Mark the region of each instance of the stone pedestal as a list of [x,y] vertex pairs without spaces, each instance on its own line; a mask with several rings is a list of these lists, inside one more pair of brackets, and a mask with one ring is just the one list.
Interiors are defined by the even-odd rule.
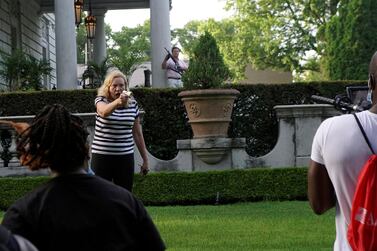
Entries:
[[195,139],[177,140],[177,148],[180,152],[183,151],[188,153],[192,163],[192,171],[200,171],[217,170],[237,168],[234,163],[234,159],[233,157],[238,150],[244,151],[246,144],[246,138],[202,138],[200,139]]

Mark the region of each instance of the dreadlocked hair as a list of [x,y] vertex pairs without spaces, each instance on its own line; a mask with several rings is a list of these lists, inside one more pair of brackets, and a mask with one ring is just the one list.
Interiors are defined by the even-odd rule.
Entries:
[[84,161],[89,160],[89,153],[87,141],[88,133],[82,120],[78,117],[72,114],[60,104],[46,105],[35,117],[27,130],[21,134],[17,145],[17,149],[21,156],[25,156],[26,160],[23,164],[29,166],[30,169],[35,170],[49,167],[50,169],[59,173],[68,173],[76,170],[83,165]]

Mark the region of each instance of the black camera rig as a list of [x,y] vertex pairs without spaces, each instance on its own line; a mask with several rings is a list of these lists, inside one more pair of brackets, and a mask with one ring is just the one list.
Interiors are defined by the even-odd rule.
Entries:
[[327,98],[322,96],[312,95],[311,98],[314,102],[321,103],[330,104],[334,106],[338,110],[342,111],[344,113],[360,112],[361,111],[367,110],[371,107],[371,103],[367,100],[368,90],[368,86],[346,86],[346,94],[342,94],[336,95],[334,99]]

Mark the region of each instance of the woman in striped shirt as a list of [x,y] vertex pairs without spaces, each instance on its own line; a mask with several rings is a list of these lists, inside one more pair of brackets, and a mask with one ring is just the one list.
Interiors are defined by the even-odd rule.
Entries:
[[139,110],[137,102],[131,97],[123,93],[127,88],[127,81],[125,75],[117,70],[109,72],[102,85],[98,90],[98,94],[95,100],[96,112],[96,118],[95,131],[91,149],[92,154],[91,167],[95,174],[103,178],[114,182],[114,183],[132,191],[134,168],[134,143],[136,144],[143,160],[140,172],[145,175],[149,172],[147,154],[139,117]]

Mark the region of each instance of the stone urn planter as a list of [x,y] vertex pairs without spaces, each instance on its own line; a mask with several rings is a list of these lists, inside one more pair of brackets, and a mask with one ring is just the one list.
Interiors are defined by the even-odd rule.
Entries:
[[204,138],[217,137],[226,138],[229,125],[233,108],[234,101],[240,91],[233,89],[203,89],[201,90],[195,90],[181,91],[178,95],[182,100],[185,106],[191,127],[193,131],[193,138]]
[[235,99],[240,91],[231,88],[231,86],[225,88],[225,81],[229,81],[232,75],[229,69],[225,63],[217,45],[215,38],[209,33],[205,32],[198,40],[195,44],[190,57],[190,61],[188,69],[182,76],[183,85],[185,89],[178,94],[185,106],[187,114],[193,133],[193,138],[184,147],[185,150],[189,149],[194,153],[191,158],[194,163],[196,159],[201,160],[202,170],[210,170],[216,164],[226,158],[231,159],[231,154],[232,142],[228,137],[228,129]]

